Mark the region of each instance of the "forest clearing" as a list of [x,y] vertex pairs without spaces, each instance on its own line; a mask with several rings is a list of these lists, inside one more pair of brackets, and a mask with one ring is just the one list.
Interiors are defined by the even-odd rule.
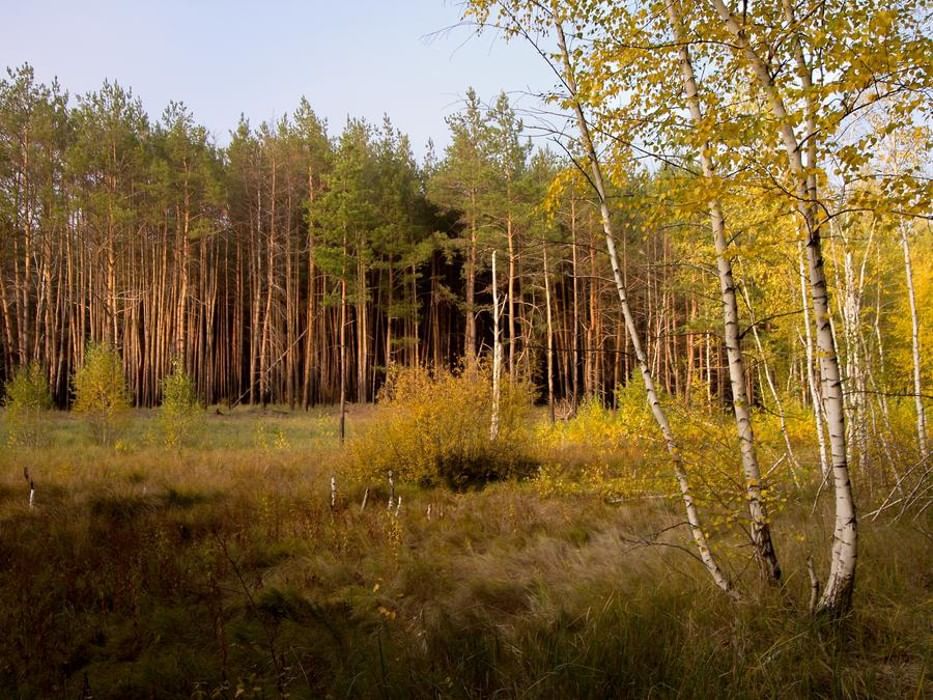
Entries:
[[[798,488],[786,468],[772,474],[776,547],[786,565],[782,587],[768,586],[749,562],[747,536],[724,516],[728,507],[703,501],[727,570],[751,596],[740,604],[712,593],[695,558],[667,477],[650,483],[664,448],[640,437],[639,412],[631,406],[628,427],[600,408],[551,431],[543,409],[532,411],[527,429],[536,431],[536,461],[549,463],[550,473],[463,491],[399,482],[391,508],[387,480],[368,482],[340,454],[335,410],[241,409],[205,416],[192,446],[171,451],[157,443],[158,417],[149,411],[134,411],[119,449],[96,447],[72,415],[56,414],[45,424],[46,446],[28,452],[4,450],[0,459],[0,627],[0,692],[7,697],[279,697],[591,697],[923,697],[929,684],[931,596],[930,514],[892,508],[862,520],[863,561],[853,614],[838,628],[807,615],[810,587],[805,561],[812,554],[817,572],[826,570],[832,518],[826,499],[813,517],[810,511],[819,482],[810,473]],[[726,418],[712,414],[684,447],[702,459],[695,478],[719,482],[718,465],[730,453]],[[372,407],[352,407],[348,417],[348,446],[364,436],[381,418]],[[892,484],[860,490],[862,513],[881,505]],[[22,467],[27,466],[36,488],[32,507]],[[337,475],[335,505],[331,507],[331,475]],[[800,443],[800,459],[814,459]]]
[[[31,698],[489,698],[926,698],[933,647],[933,476],[928,417],[933,401],[933,15],[927,0],[627,0],[470,0],[438,10],[433,2],[290,5],[259,17],[212,1],[50,7],[35,0],[0,27],[0,197],[0,697]],[[457,33],[474,41],[437,53]],[[456,56],[469,57],[469,75],[455,75]]]

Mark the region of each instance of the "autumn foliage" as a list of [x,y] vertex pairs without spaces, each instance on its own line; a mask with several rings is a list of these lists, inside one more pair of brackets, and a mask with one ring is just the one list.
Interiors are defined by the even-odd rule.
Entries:
[[499,435],[495,440],[490,438],[491,386],[487,367],[476,366],[453,370],[414,368],[393,368],[379,398],[375,420],[350,446],[349,471],[357,480],[382,484],[391,469],[399,480],[425,485],[445,484],[457,488],[530,474],[533,459],[529,416],[533,394],[532,387],[522,382],[504,383],[500,404]]

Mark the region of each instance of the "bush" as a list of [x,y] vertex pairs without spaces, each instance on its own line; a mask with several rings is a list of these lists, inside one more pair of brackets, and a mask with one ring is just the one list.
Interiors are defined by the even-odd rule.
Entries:
[[390,469],[398,480],[428,485],[444,482],[454,488],[461,488],[529,473],[532,465],[528,415],[532,405],[532,387],[503,379],[500,403],[499,434],[497,440],[490,440],[490,419],[492,400],[491,380],[487,368],[477,367],[458,371],[437,370],[433,372],[416,368],[394,369],[380,395],[378,412],[369,429],[350,445],[351,467],[357,477],[364,481],[383,480]]
[[88,345],[83,366],[76,371],[73,383],[75,397],[74,412],[85,414],[92,437],[97,444],[107,446],[111,445],[124,427],[130,406],[130,399],[124,377],[121,358],[117,351],[108,345]]
[[196,432],[203,417],[203,411],[197,400],[195,384],[191,376],[177,363],[173,363],[171,374],[163,378],[161,385],[162,391],[162,400],[158,415],[158,421],[165,446],[180,447],[190,442]]
[[566,421],[539,424],[535,434],[535,443],[542,455],[543,465],[536,478],[535,487],[544,496],[597,493],[610,500],[625,499],[636,495],[669,493],[673,485],[668,461],[648,406],[643,382],[637,374],[629,383],[616,389],[617,409],[613,410],[594,397],[581,402],[575,416]]
[[40,445],[42,440],[42,415],[53,407],[47,376],[42,366],[37,363],[31,363],[19,368],[5,386],[5,420],[8,432],[8,442],[10,446],[36,447]]

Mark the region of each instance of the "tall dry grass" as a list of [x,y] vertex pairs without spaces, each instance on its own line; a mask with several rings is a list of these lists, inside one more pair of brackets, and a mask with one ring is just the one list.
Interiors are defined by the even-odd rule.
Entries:
[[[719,596],[685,546],[678,507],[664,498],[639,498],[604,486],[643,465],[653,470],[652,443],[619,433],[629,451],[601,477],[583,481],[572,471],[605,458],[609,452],[567,436],[533,441],[578,487],[550,491],[537,479],[502,482],[463,492],[399,482],[402,509],[387,511],[385,483],[344,480],[334,414],[238,411],[226,416],[209,415],[196,447],[167,452],[151,439],[152,414],[137,413],[122,451],[91,446],[71,415],[55,414],[45,449],[0,453],[0,697],[138,697],[575,697],[923,697],[929,686],[931,593],[930,514],[864,520],[856,612],[839,627],[825,627],[807,616],[806,556],[813,553],[818,570],[826,571],[832,520],[825,502],[811,518],[812,482],[797,490],[790,478],[777,480],[788,496],[775,521],[778,550],[788,576],[777,591],[757,582],[739,522],[720,524],[716,539],[731,573],[750,595],[738,606]],[[370,409],[352,408],[349,434],[361,437],[380,415]],[[691,451],[713,461],[712,416]],[[30,510],[21,468],[27,464],[37,484],[35,507]],[[337,508],[330,509],[329,478],[338,474]],[[359,508],[368,484],[367,508]]]

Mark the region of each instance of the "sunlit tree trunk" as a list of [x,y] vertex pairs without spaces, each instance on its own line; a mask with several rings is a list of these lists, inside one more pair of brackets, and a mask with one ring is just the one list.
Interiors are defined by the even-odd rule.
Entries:
[[[516,268],[513,223],[511,209],[511,192],[506,195],[510,210],[507,215],[506,228],[508,248],[508,285],[507,294],[509,325],[509,341],[508,362],[509,376],[511,380],[515,380],[517,367],[515,357],[516,346],[515,291],[515,280]],[[511,181],[507,186],[511,190]]]
[[341,276],[341,296],[339,320],[339,372],[340,376],[339,381],[340,385],[339,396],[339,439],[342,446],[345,440],[347,377],[347,354],[346,341],[347,313],[347,287],[346,274],[347,244],[346,233],[344,233],[343,242],[343,268]]
[[814,376],[814,358],[813,343],[809,308],[810,304],[806,291],[806,278],[803,247],[800,243],[798,256],[801,300],[804,319],[805,336],[804,341],[806,364],[807,383],[809,388],[817,437],[821,472],[824,478],[829,475],[831,467],[828,459],[824,427],[824,418],[822,400],[817,383]]
[[492,402],[490,424],[490,438],[495,441],[499,435],[500,401],[500,386],[502,367],[502,349],[500,331],[500,307],[498,293],[498,285],[496,263],[496,252],[495,249],[492,253],[492,278],[491,283],[492,287],[493,307],[494,337],[492,378]]
[[690,487],[684,462],[666,414],[660,402],[629,304],[615,247],[615,237],[600,163],[577,92],[575,74],[561,23],[554,21],[561,55],[564,82],[568,89],[583,147],[589,159],[593,186],[599,201],[600,213],[615,284],[627,329],[645,386],[648,404],[661,432],[671,458],[691,532],[701,560],[717,586],[732,597],[739,596],[717,562],[709,546]]
[[576,201],[575,194],[572,190],[570,204],[571,208],[570,213],[571,245],[572,275],[572,374],[571,382],[572,398],[572,410],[575,414],[579,401],[579,383],[580,361],[579,354],[580,344],[579,329],[580,325],[579,314],[579,300],[578,255]]
[[309,223],[307,229],[307,288],[304,356],[304,373],[302,395],[302,405],[307,410],[315,400],[314,390],[312,384],[316,367],[316,345],[315,347],[317,316],[316,302],[317,294],[317,279],[315,259],[315,245],[314,226],[311,222],[311,214],[315,206],[315,190],[312,169],[309,165],[307,178]]
[[548,262],[548,248],[546,240],[543,245],[543,271],[545,294],[547,341],[546,357],[549,418],[552,424],[555,420],[554,373],[554,340],[551,295]]
[[475,190],[471,194],[471,218],[469,224],[469,238],[465,273],[466,277],[465,294],[465,315],[464,354],[467,365],[475,364],[476,354],[476,329],[475,296],[476,270],[477,266],[478,226],[476,219],[477,204]]
[[[760,357],[760,361],[766,383],[775,405],[785,446],[786,454],[793,470],[800,466],[792,446],[788,429],[783,403],[775,385],[760,337],[755,316],[752,310],[751,301],[746,290],[743,285],[742,291],[751,317],[751,328],[757,349]],[[796,483],[797,477],[796,471],[791,472]]]
[[925,459],[928,455],[926,440],[926,420],[922,393],[921,370],[921,360],[922,354],[919,327],[919,317],[917,308],[913,277],[909,242],[906,224],[902,223],[900,227],[900,236],[904,259],[905,278],[908,292],[908,299],[911,315],[911,327],[913,374],[914,392],[918,446],[921,458]]
[[[842,384],[835,341],[832,330],[821,240],[822,218],[818,206],[814,145],[805,166],[802,157],[803,151],[779,88],[775,83],[768,65],[751,46],[742,25],[733,15],[723,0],[711,0],[726,28],[736,41],[732,48],[748,61],[753,77],[758,83],[778,124],[779,133],[788,161],[788,169],[795,182],[796,204],[806,239],[807,258],[819,353],[824,406],[829,431],[835,499],[835,522],[830,573],[816,609],[836,618],[851,609],[857,563],[857,518],[847,458],[845,420]],[[814,106],[811,100],[807,110],[807,141],[809,145],[816,136]],[[801,51],[798,61],[805,88],[811,83],[809,67],[804,63]]]
[[[767,579],[774,582],[781,578],[781,570],[771,536],[767,507],[762,497],[762,479],[757,457],[755,440],[747,398],[744,359],[739,332],[738,306],[731,259],[728,252],[722,206],[718,197],[712,196],[719,184],[711,155],[712,145],[708,142],[702,144],[700,155],[705,187],[711,194],[708,205],[717,261],[717,268],[720,284],[725,342],[733,402],[733,408],[745,481],[747,503],[751,519],[751,532],[757,558]],[[689,50],[684,35],[678,0],[668,2],[668,14],[679,49],[679,60],[687,104],[696,129],[703,129],[703,119],[697,85]]]

